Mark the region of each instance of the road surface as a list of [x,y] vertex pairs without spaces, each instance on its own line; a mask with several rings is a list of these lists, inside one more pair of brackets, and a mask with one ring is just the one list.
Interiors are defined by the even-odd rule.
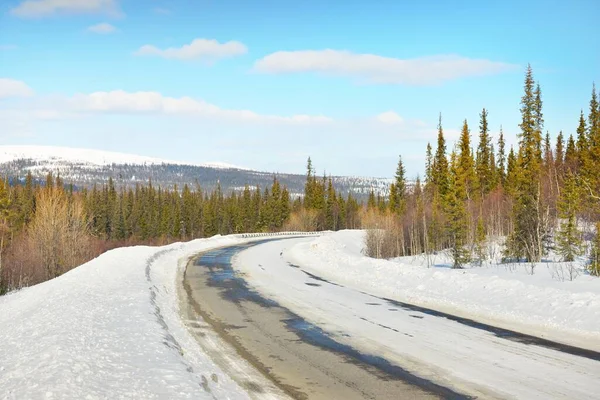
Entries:
[[186,293],[195,313],[202,317],[264,377],[249,386],[246,380],[239,378],[259,399],[265,392],[301,399],[359,399],[492,398],[589,399],[600,398],[600,355],[595,352],[558,344],[387,299],[380,298],[327,281],[285,261],[284,250],[303,238],[260,242],[220,249],[205,253],[188,266],[185,276]]

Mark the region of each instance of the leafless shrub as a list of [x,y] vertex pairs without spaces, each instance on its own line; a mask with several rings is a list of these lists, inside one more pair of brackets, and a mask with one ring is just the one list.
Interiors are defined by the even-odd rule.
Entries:
[[294,231],[313,232],[317,230],[318,215],[317,211],[313,210],[302,209],[292,214],[289,219],[286,223],[283,229],[285,231]]

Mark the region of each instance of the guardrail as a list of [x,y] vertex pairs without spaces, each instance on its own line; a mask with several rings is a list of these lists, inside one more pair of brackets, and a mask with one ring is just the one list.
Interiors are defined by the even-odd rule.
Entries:
[[285,236],[319,236],[322,232],[318,232],[284,232],[262,233],[250,233],[238,234],[235,236],[242,238],[268,237]]

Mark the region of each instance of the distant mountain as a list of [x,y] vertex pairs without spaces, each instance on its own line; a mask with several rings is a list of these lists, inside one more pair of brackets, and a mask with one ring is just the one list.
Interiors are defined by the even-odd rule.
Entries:
[[[129,187],[152,180],[153,184],[165,187],[182,187],[185,183],[192,186],[199,184],[204,190],[213,190],[219,182],[224,191],[241,190],[247,185],[264,187],[271,184],[274,176],[295,195],[303,194],[306,176],[297,174],[274,173],[255,171],[224,163],[191,164],[174,161],[127,154],[94,150],[44,146],[0,146],[0,173],[4,176],[21,179],[30,171],[36,179],[43,180],[49,172],[60,175],[64,180],[80,187],[89,187],[96,183],[105,183],[111,176],[117,185]],[[372,188],[376,193],[387,194],[391,179],[379,178],[340,176],[332,176],[336,188],[345,195],[350,192],[361,198],[365,198]]]

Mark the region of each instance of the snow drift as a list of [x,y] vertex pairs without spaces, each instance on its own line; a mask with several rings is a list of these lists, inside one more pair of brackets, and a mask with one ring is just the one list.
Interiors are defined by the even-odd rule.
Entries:
[[342,231],[318,237],[309,242],[297,244],[286,253],[289,261],[327,279],[377,295],[438,310],[561,342],[594,349],[600,349],[600,279],[582,274],[573,281],[561,281],[553,277],[556,263],[539,264],[534,275],[528,273],[529,268],[524,265],[496,265],[453,270],[438,257],[436,266],[427,269],[424,257],[405,257],[394,260],[381,260],[369,258],[362,254],[364,231]]

